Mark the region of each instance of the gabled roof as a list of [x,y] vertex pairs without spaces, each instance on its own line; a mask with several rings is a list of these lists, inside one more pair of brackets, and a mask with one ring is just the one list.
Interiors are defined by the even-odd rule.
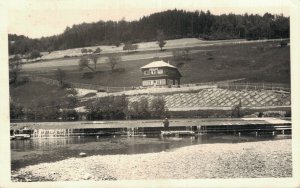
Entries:
[[168,63],[165,62],[161,60],[162,61],[155,61],[148,64],[142,67],[141,68],[141,69],[150,68],[166,67],[177,68],[173,66]]

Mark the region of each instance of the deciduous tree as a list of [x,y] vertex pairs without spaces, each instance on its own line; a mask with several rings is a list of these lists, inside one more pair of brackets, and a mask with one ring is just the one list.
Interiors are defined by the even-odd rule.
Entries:
[[66,72],[63,70],[59,68],[55,71],[54,75],[55,73],[55,77],[59,82],[62,87],[64,84],[64,83],[66,76]]
[[97,66],[97,62],[100,57],[98,54],[92,54],[90,57],[94,64],[94,70],[96,70]]
[[164,32],[160,30],[158,30],[157,33],[157,43],[159,46],[162,52],[164,45],[165,47],[166,42],[165,39]]
[[113,54],[115,55],[112,55],[108,56],[108,62],[110,65],[112,71],[114,71],[116,65],[120,62],[121,62],[121,56],[117,55]]
[[22,70],[22,66],[20,57],[19,55],[15,55],[9,62],[9,80],[10,84],[16,83],[18,79],[20,71]]
[[84,70],[82,69],[87,68],[93,72],[94,72],[94,69],[91,67],[90,67],[89,63],[89,59],[85,57],[81,57],[79,61],[79,70]]

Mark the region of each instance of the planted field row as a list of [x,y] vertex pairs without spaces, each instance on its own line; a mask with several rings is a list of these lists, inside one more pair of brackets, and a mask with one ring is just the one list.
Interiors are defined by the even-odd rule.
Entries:
[[[230,107],[238,104],[241,100],[242,106],[246,107],[281,106],[288,106],[291,104],[290,99],[290,93],[279,93],[274,91],[266,90],[246,90],[236,91],[224,89],[214,88],[212,89],[203,89],[198,92],[194,93],[186,93],[166,94],[162,94],[161,97],[163,97],[166,102],[166,108],[180,108],[203,107]],[[143,97],[147,98],[149,102],[157,96],[151,95],[144,95],[130,96],[129,99],[130,102],[138,101]]]

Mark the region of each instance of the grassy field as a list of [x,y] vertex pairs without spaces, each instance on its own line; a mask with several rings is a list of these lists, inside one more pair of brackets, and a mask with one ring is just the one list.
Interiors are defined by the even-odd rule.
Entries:
[[[227,44],[216,46],[195,47],[191,49],[195,52],[191,54],[191,60],[187,61],[176,61],[171,57],[162,58],[166,61],[170,61],[171,64],[175,65],[182,64],[179,69],[183,76],[181,82],[183,84],[203,82],[218,81],[233,79],[245,78],[245,81],[254,82],[260,82],[281,83],[290,84],[290,46],[279,48],[279,42],[252,42],[254,43]],[[151,59],[146,59],[122,61],[117,66],[115,71],[111,71],[108,63],[98,63],[96,72],[92,78],[83,78],[84,72],[90,72],[87,70],[83,71],[79,71],[76,64],[62,69],[66,70],[66,81],[78,83],[96,84],[106,86],[118,86],[122,87],[141,86],[141,78],[142,74],[140,68],[153,60]],[[56,104],[64,104],[66,97],[66,90],[60,88],[55,86],[46,85],[38,82],[30,82],[23,85],[10,87],[10,95],[13,101],[21,104],[26,107],[45,106]],[[31,75],[38,75],[50,78],[55,78],[53,69],[42,71],[24,71],[24,74]],[[137,55],[143,56],[143,52],[136,52]],[[70,58],[69,61],[79,61],[75,58]],[[165,50],[164,52],[172,52],[169,50]]]
[[[164,48],[165,49],[172,49],[177,48],[192,47],[205,45],[210,44],[228,43],[244,41],[246,41],[242,39],[224,40],[215,40],[213,41],[203,40],[195,38],[181,38],[183,39],[166,40],[166,44]],[[50,53],[46,52],[43,52],[43,57],[42,55],[41,60],[54,59],[59,58],[63,58],[64,56],[68,56],[72,57],[75,56],[80,56],[82,55],[81,50],[83,47],[81,48],[76,48],[64,50],[54,51]],[[96,46],[84,47],[86,49],[90,49],[94,51],[99,47],[102,50],[101,54],[114,53],[122,53],[127,52],[123,50],[124,44],[119,45],[118,47],[114,46]],[[145,42],[137,43],[135,44],[139,46],[138,47],[137,51],[149,51],[158,50],[160,49],[156,41],[151,41],[153,42]]]
[[[171,57],[161,58],[166,61],[170,61],[171,64],[176,65],[181,64],[181,68],[179,69],[183,76],[181,80],[182,84],[191,83],[217,81],[232,79],[246,78],[245,81],[254,82],[290,83],[290,48],[289,46],[281,48],[278,46],[279,42],[264,42],[262,43],[254,43],[228,44],[217,46],[196,47],[192,50],[200,49],[205,51],[197,51],[191,54],[192,59],[188,61],[176,61]],[[97,65],[97,70],[93,77],[94,78],[87,79],[82,76],[84,72],[78,70],[76,63],[79,59],[71,59],[68,61],[73,61],[74,65],[63,69],[67,71],[67,75],[66,80],[72,82],[93,84],[97,84],[105,86],[118,86],[122,87],[139,86],[141,85],[141,79],[142,74],[140,68],[141,67],[151,62],[152,58],[148,59],[132,60],[123,61],[117,65],[117,70],[113,72],[110,69],[109,64],[103,63]],[[40,71],[34,71],[29,74],[39,74],[44,77],[55,78],[52,69],[42,72]]]
[[10,95],[13,101],[20,104],[25,107],[30,107],[32,108],[40,106],[53,106],[59,104],[64,104],[67,93],[67,91],[66,90],[56,86],[52,86],[39,82],[29,82],[22,85],[16,87],[11,85],[10,90]]

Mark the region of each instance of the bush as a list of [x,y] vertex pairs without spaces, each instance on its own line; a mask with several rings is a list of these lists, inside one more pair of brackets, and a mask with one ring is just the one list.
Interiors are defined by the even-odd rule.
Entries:
[[106,89],[97,89],[97,92],[106,92]]
[[81,48],[81,53],[85,54],[89,51],[88,50],[83,48],[82,50]]
[[23,85],[29,82],[30,81],[28,77],[26,76],[22,76],[24,77],[20,77],[14,82],[14,86],[17,86],[15,87]]
[[167,111],[166,106],[165,108],[166,103],[164,99],[165,98],[159,97],[155,97],[157,98],[152,99],[150,107],[151,115],[152,118],[161,118],[166,116],[167,115]]
[[93,52],[96,53],[100,53],[102,51],[101,48],[97,47],[99,48],[95,48],[97,49]]
[[33,50],[30,54],[29,58],[31,59],[35,59],[41,57],[42,56],[38,50]]
[[17,104],[13,102],[10,102],[10,118],[13,119],[18,119],[22,118],[24,114],[23,109],[24,111],[24,107],[21,105]]
[[110,120],[115,119],[123,119],[127,118],[128,112],[128,101],[125,95],[121,95],[123,96],[110,96],[98,99],[92,103],[87,105],[88,112],[87,116],[89,120],[99,120],[106,119]]
[[147,98],[142,97],[139,101],[132,102],[129,108],[129,115],[134,119],[146,119],[151,117],[150,109],[149,108],[149,104]]
[[77,95],[78,93],[76,89],[72,88],[68,88],[67,90],[67,94],[70,95]]
[[63,83],[62,86],[62,88],[71,88],[72,87],[70,83]]
[[115,71],[113,72],[116,72],[121,73],[126,71],[125,68],[117,68],[113,70]]
[[72,109],[62,109],[60,113],[62,120],[66,120],[70,121],[71,120],[75,121],[79,119],[79,116],[76,110]]
[[239,104],[233,106],[232,109],[231,117],[233,117],[237,118],[242,117],[242,106],[241,101],[240,99]]
[[83,73],[83,74],[81,78],[84,79],[92,79],[94,76],[93,72],[87,72]]
[[291,111],[289,110],[287,111],[286,112],[285,117],[291,117]]
[[282,48],[287,46],[287,42],[285,41],[281,41],[280,44],[281,49]]

